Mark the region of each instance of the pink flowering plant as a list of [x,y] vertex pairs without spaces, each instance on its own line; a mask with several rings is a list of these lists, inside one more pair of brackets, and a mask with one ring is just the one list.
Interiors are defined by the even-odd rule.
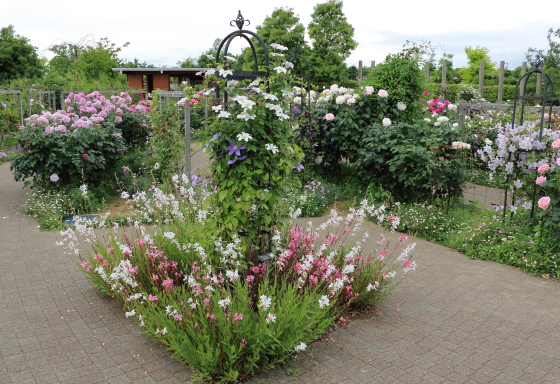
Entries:
[[[383,234],[376,244],[364,252],[369,233],[360,228],[367,214],[394,229],[399,224],[394,215],[389,216],[383,207],[376,208],[364,200],[358,209],[352,209],[346,217],[338,216],[334,210],[329,219],[317,227],[310,223],[304,228],[292,221],[280,231],[273,228],[271,252],[272,258],[267,262],[252,265],[247,263],[245,240],[234,234],[227,239],[214,236],[211,215],[206,219],[187,213],[174,216],[153,229],[139,225],[124,232],[114,232],[107,242],[98,240],[95,232],[84,222],[79,222],[76,228],[62,231],[63,240],[59,243],[70,254],[81,254],[81,267],[100,291],[121,301],[126,315],[143,326],[146,333],[163,344],[194,371],[193,379],[208,382],[242,381],[259,372],[274,368],[301,351],[351,311],[367,309],[381,301],[404,276],[417,267],[412,255],[414,244],[403,245],[407,239],[401,235],[391,247]],[[83,254],[79,242],[81,238],[94,243],[93,253]],[[204,200],[193,197],[191,207],[204,207]]]
[[560,235],[560,231],[557,229],[560,224],[560,138],[551,143],[549,150],[554,161],[543,163],[537,168],[537,176],[534,183],[539,186],[539,190],[542,192],[540,197],[537,202],[537,207],[538,215],[542,220],[543,227],[552,229],[557,239]]
[[560,133],[545,127],[539,139],[539,129],[535,122],[526,122],[521,125],[514,125],[508,124],[497,127],[498,132],[494,145],[486,144],[482,149],[478,149],[477,153],[490,171],[490,180],[497,176],[507,187],[512,198],[512,204],[507,207],[514,214],[519,212],[532,210],[532,205],[531,201],[535,185],[542,187],[547,177],[545,168],[551,169],[559,155],[553,145],[560,139]]
[[146,140],[149,130],[147,110],[142,104],[132,105],[132,99],[126,93],[107,99],[97,91],[87,95],[71,93],[65,101],[65,109],[53,113],[45,111],[40,115],[33,115],[26,120],[17,137],[18,145],[24,149],[13,158],[11,166],[16,181],[25,180],[25,184],[40,188],[55,189],[63,187],[77,187],[82,184],[99,185],[104,181],[112,180],[119,161],[127,150],[141,145]]

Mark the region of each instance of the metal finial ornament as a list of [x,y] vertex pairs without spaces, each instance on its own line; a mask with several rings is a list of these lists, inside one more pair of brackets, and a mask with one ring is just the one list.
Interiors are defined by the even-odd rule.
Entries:
[[245,24],[246,21],[248,27],[249,24],[250,26],[250,22],[249,20],[245,20],[241,14],[241,12],[239,9],[238,15],[236,19],[231,21],[230,24],[233,28],[235,23],[239,30],[242,30]]
[[530,63],[532,64],[531,65],[536,68],[537,68],[542,64],[541,57],[540,55],[537,55],[535,61]]

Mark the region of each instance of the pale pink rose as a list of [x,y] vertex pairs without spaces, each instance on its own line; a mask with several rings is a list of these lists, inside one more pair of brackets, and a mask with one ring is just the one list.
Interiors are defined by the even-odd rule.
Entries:
[[539,208],[543,209],[543,210],[547,209],[550,204],[551,199],[549,199],[551,198],[546,196],[539,199],[538,204]]
[[50,180],[53,182],[57,182],[59,180],[59,176],[57,174],[53,174],[50,176]]
[[552,148],[557,150],[560,149],[560,139],[555,141],[551,144]]
[[549,164],[544,164],[540,166],[539,166],[537,170],[539,174],[540,173],[545,173],[550,170],[550,168]]
[[329,113],[325,115],[325,119],[328,121],[332,121],[335,117],[334,114],[330,113]]
[[385,98],[389,96],[388,92],[387,91],[382,89],[383,90],[379,90],[378,95],[381,98]]
[[541,185],[545,182],[547,181],[546,177],[542,176],[541,176],[537,177],[537,178],[535,182],[537,185]]
[[556,162],[560,167],[560,158],[558,158],[557,157]]
[[356,100],[354,98],[350,98],[346,101],[347,103],[348,104],[354,104]]

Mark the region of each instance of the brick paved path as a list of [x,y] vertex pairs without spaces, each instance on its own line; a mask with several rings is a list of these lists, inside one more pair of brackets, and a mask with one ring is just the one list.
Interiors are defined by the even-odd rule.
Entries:
[[[529,276],[511,267],[468,258],[438,245],[419,240],[416,253],[420,268],[400,284],[374,315],[355,320],[329,335],[327,341],[316,342],[285,368],[262,374],[252,379],[250,383],[500,383],[560,383],[560,281]],[[10,179],[9,164],[0,165],[0,383],[189,383],[190,372],[153,341],[142,335],[140,327],[125,317],[118,303],[100,296],[77,267],[77,261],[63,254],[55,244],[58,235],[54,232],[40,232],[35,220],[23,214],[20,205],[24,203],[27,191]]]

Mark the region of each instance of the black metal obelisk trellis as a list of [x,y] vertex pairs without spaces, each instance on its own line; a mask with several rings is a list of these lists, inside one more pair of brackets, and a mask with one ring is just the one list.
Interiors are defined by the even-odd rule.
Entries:
[[[524,122],[525,105],[527,101],[531,101],[536,102],[542,106],[540,113],[539,140],[542,139],[543,128],[545,123],[545,106],[548,106],[548,115],[552,116],[552,103],[554,100],[554,86],[549,76],[539,67],[542,64],[538,55],[535,62],[532,65],[536,68],[528,72],[519,79],[516,86],[516,95],[514,101],[512,117],[512,128],[515,124],[522,125]],[[542,91],[541,95],[529,96],[526,93],[528,80],[535,75],[539,80],[539,75],[542,82]],[[506,184],[504,188],[504,204],[502,221],[505,222],[507,210],[507,205],[509,182],[509,175],[506,178]],[[531,215],[532,220],[534,217],[534,210],[537,197],[537,184],[534,184],[532,200]],[[551,128],[551,119],[549,119],[547,128]],[[509,151],[508,162],[511,162],[511,153]],[[534,150],[538,152],[542,152],[542,150]]]

